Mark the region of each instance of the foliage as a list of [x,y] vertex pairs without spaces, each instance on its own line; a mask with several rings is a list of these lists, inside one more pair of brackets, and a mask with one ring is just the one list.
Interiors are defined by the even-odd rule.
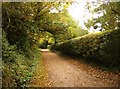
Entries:
[[2,28],[0,28],[0,58],[2,57],[2,53],[1,55],[2,51]]
[[[16,45],[17,50],[22,53],[26,55],[26,56],[30,58],[29,55],[29,54],[31,55],[33,54],[30,54],[30,50],[33,50],[36,44],[36,40],[34,38],[34,33],[36,32],[37,26],[34,24],[33,23],[31,20],[26,20],[26,18],[24,18],[25,16],[30,14],[31,13],[26,11],[26,10],[28,7],[27,5],[25,9],[24,6],[25,8],[24,4],[20,3],[3,3],[2,7],[3,11],[2,9],[3,13],[2,11],[3,18],[2,20],[3,24],[2,27],[5,32],[6,32],[6,36],[10,45]],[[20,14],[24,13],[27,12],[27,13],[22,15]],[[10,8],[12,9],[7,9]],[[29,6],[29,3],[28,4]]]
[[29,80],[33,74],[35,65],[36,65],[37,61],[38,60],[40,56],[39,51],[35,50],[34,50],[33,54],[34,52],[34,56],[32,60],[28,59],[28,58],[21,54],[17,51],[16,47],[9,44],[6,38],[6,35],[4,31],[3,30],[2,41],[2,55],[3,53],[2,57],[3,73],[2,78],[3,76],[2,85],[4,87],[21,87],[25,86],[26,82],[29,81]]
[[41,33],[40,31],[39,40],[39,47],[45,49],[50,48],[52,44],[53,45],[55,43],[54,38],[52,34],[46,31],[42,31]]
[[[37,58],[38,59],[40,58],[38,56],[40,55],[39,50],[37,53],[37,46],[36,39],[34,39],[34,35],[36,32],[37,26],[34,24],[33,23],[31,19],[27,19],[26,15],[29,15],[30,12],[28,12],[25,10],[29,7],[27,5],[20,3],[11,3],[7,2],[9,3],[3,3],[2,8],[2,16],[3,14],[2,23],[3,21],[2,26],[3,30],[2,37],[3,35],[2,42],[2,52],[3,70],[3,87],[11,87],[15,86],[18,87],[25,86],[26,81],[28,81],[31,77],[33,73],[34,69],[33,68],[37,62]],[[30,5],[29,2],[28,5]]]
[[41,27],[42,29],[42,31],[46,31],[52,34],[53,34],[53,36],[55,40],[56,43],[62,42],[78,36],[83,35],[89,33],[86,31],[81,29],[76,22],[75,22],[67,11],[68,10],[63,10],[58,13],[51,13],[47,14],[45,18],[44,19],[43,21],[42,19],[43,27]]
[[120,42],[120,30],[112,30],[114,31],[110,31],[102,32],[94,34],[90,34],[76,38],[70,40],[63,43],[58,44],[53,46],[52,49],[58,50],[71,56],[80,57],[78,58],[83,58],[90,61],[96,61],[102,63],[106,65],[113,66],[120,66],[119,64],[120,60],[120,44],[119,46]]
[[[7,37],[9,41],[10,44],[16,44],[18,50],[21,50],[21,48],[23,52],[27,54],[29,48],[33,48],[30,46],[35,45],[39,45],[37,44],[40,38],[38,38],[40,34],[41,35],[39,31],[45,31],[49,32],[53,35],[56,42],[61,42],[81,35],[87,34],[87,31],[81,30],[81,28],[77,26],[77,24],[72,18],[69,14],[66,9],[70,4],[71,3],[55,3],[41,2],[37,3],[33,2],[33,3],[28,2],[24,3],[24,2],[17,3],[13,3],[7,2],[8,3],[3,3],[2,7],[3,19],[2,18],[3,26],[3,30],[7,33]],[[57,13],[51,13],[51,10],[57,8],[55,9],[59,12]],[[9,8],[11,9],[8,9]],[[62,8],[64,9],[61,9]]]
[[[93,19],[88,21],[89,22],[85,23],[88,28],[91,28],[89,27],[93,26],[97,28],[96,25],[97,27],[96,23],[100,23],[101,25],[101,31],[103,31],[103,29],[106,30],[112,29],[110,30],[118,29],[120,26],[119,18],[120,14],[119,7],[120,9],[120,2],[106,2],[108,3],[103,2],[105,3],[101,2],[101,3],[97,8],[97,6],[99,2],[95,2],[91,5],[95,4],[96,4],[96,8],[95,8],[92,10],[91,11],[92,8],[89,10],[94,14],[99,14],[97,15],[102,14],[104,15],[98,16],[98,18],[94,18],[93,16]],[[89,6],[91,7],[93,6]]]

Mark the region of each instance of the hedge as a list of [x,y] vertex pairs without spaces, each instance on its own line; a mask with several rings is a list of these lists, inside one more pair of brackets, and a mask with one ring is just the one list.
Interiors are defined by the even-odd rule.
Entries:
[[107,64],[111,66],[115,65],[120,66],[120,37],[120,29],[116,30],[110,30],[103,32],[102,32],[91,34],[86,35],[72,39],[67,41],[63,43],[58,43],[60,44],[53,45],[51,49],[57,50],[62,52],[68,55],[76,57],[82,58],[86,60],[101,62]]

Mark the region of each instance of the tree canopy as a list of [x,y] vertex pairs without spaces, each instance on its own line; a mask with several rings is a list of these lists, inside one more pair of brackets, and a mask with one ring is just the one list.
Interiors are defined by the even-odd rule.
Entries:
[[89,9],[91,12],[91,13],[96,14],[101,14],[103,15],[96,17],[98,18],[93,17],[93,19],[88,21],[88,23],[85,23],[88,28],[90,28],[92,25],[94,28],[94,29],[98,28],[98,25],[95,24],[100,23],[101,25],[101,31],[106,30],[111,30],[118,29],[120,26],[120,21],[119,23],[120,17],[119,19],[120,13],[119,9],[120,7],[120,2],[108,2],[104,3],[106,2],[101,2],[101,4],[98,2],[92,2],[92,5],[94,5],[93,4],[97,6],[93,9],[91,8],[92,6],[90,5],[88,3]]
[[[33,45],[37,44],[39,38],[38,38],[40,34],[40,31],[46,31],[52,34],[57,41],[55,42],[60,42],[83,34],[83,35],[87,33],[87,31],[85,32],[82,30],[81,29],[77,24],[72,18],[69,14],[66,9],[70,4],[71,3],[62,3],[38,2],[39,3],[33,2],[16,2],[12,3],[10,2],[6,2],[8,3],[3,3],[3,9],[2,7],[3,15],[3,30],[7,33],[7,37],[9,40],[10,44],[16,44],[22,47],[24,47],[20,44],[26,45],[24,44],[29,45],[26,43],[29,39],[29,41],[31,45],[33,41]],[[50,11],[54,10],[55,8],[57,12],[58,11],[58,13],[56,12],[53,13]],[[63,34],[64,32],[64,36]]]

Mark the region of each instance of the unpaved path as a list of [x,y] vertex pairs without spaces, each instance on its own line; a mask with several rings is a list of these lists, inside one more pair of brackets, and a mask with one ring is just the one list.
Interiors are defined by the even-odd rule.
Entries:
[[[47,75],[45,79],[50,81],[44,82],[47,84],[43,84],[47,87],[115,87],[119,85],[118,80],[120,75],[109,72],[103,71],[98,68],[89,66],[91,65],[86,64],[83,62],[78,61],[68,57],[63,56],[58,53],[51,52],[47,50],[44,50],[42,53],[42,59],[44,62],[44,66],[47,71]],[[32,83],[37,84],[38,87],[40,85],[38,84],[42,81],[41,80],[37,78],[32,81]],[[38,71],[37,73],[37,76],[41,76],[41,73],[40,75]]]

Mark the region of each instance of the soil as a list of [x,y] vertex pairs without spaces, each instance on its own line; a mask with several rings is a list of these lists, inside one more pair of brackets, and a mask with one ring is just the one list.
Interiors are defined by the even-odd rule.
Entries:
[[[35,73],[32,79],[31,80],[29,85],[31,86],[38,87],[118,87],[120,82],[119,81],[120,74],[114,73],[108,71],[102,70],[98,67],[96,67],[89,65],[89,64],[82,61],[78,60],[75,59],[70,57],[64,56],[57,52],[52,52],[48,50],[42,50],[42,61],[43,62],[39,63]],[[42,73],[43,71],[40,71],[41,67],[41,63],[44,69],[44,73]],[[42,75],[42,79],[41,77]]]

